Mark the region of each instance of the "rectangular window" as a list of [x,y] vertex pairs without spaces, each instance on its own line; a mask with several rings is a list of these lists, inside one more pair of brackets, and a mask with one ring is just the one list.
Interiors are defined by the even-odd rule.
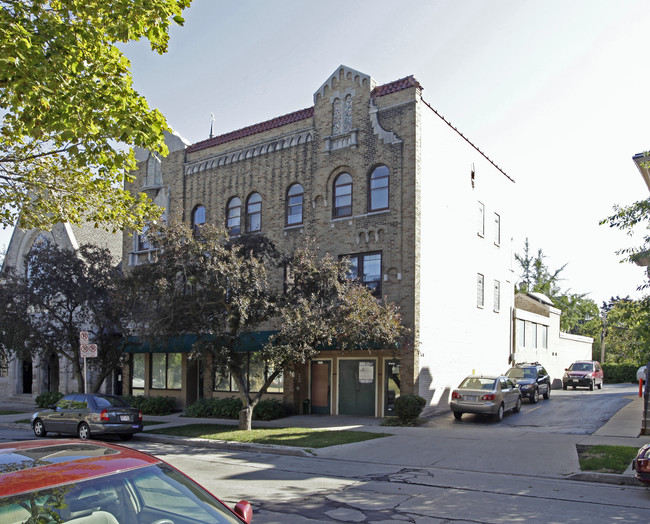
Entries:
[[500,283],[498,280],[494,280],[494,303],[493,307],[495,312],[499,312],[500,310]]
[[480,274],[477,274],[477,306],[482,308],[484,305],[484,275]]
[[132,356],[132,374],[131,383],[132,389],[136,390],[142,390],[135,394],[143,394],[145,386],[145,353],[133,353]]
[[349,259],[350,263],[348,275],[348,278],[358,280],[371,290],[374,297],[381,297],[381,277],[382,253],[370,253],[368,254],[348,255],[344,256]]
[[494,215],[494,241],[495,245],[499,246],[500,244],[500,215],[496,213]]
[[151,355],[151,389],[182,389],[182,353],[155,353]]
[[485,230],[485,208],[483,203],[478,202],[478,215],[477,232],[479,236],[483,237]]
[[531,339],[533,349],[538,347],[538,338],[537,340],[538,334],[538,324],[534,323],[531,323]]
[[516,345],[519,347],[526,347],[525,326],[525,321],[520,319],[516,319]]
[[544,349],[548,349],[548,326],[544,325],[540,325],[539,327],[540,347]]
[[[258,392],[262,387],[265,382],[266,378],[272,372],[272,368],[261,361],[257,360],[254,354],[249,353],[247,361],[245,364],[246,369],[245,373],[249,386],[251,392]],[[227,370],[224,375],[217,372],[215,379],[215,391],[230,391],[234,392],[238,391],[236,383]],[[281,373],[271,384],[267,389],[268,393],[283,393],[283,374]]]

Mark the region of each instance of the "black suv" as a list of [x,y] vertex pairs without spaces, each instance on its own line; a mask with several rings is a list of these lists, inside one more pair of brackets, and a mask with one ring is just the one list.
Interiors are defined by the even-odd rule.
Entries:
[[527,397],[531,403],[538,403],[540,393],[544,399],[549,399],[551,392],[551,379],[543,366],[536,362],[534,363],[523,363],[517,364],[507,371],[505,375],[516,383],[521,391],[522,397]]

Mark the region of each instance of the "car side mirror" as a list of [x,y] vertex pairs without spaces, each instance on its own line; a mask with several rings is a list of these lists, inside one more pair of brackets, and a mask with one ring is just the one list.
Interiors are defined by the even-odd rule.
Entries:
[[251,505],[248,501],[242,500],[235,505],[234,510],[235,514],[239,516],[242,520],[248,524],[252,523],[252,519],[253,511]]

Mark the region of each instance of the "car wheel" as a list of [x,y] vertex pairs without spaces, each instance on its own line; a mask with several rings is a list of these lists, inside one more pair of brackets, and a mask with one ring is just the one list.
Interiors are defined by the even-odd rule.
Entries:
[[[550,398],[551,392],[551,388],[550,383],[547,387],[546,391],[543,395],[543,397],[546,401],[547,400]],[[564,389],[566,389],[565,387]]]
[[497,412],[494,416],[494,417],[497,422],[501,422],[503,420],[504,414],[504,406],[505,405],[501,404]]
[[594,381],[592,380],[589,385],[589,390],[592,391],[594,390]]
[[79,424],[77,433],[79,438],[83,440],[87,440],[91,438],[91,434],[90,429],[87,423],[83,422]]
[[522,403],[521,397],[520,396],[517,400],[515,407],[513,408],[513,412],[515,413],[519,413],[521,409]]
[[36,437],[44,437],[48,434],[41,419],[36,419],[34,422],[33,426],[33,430]]
[[127,441],[132,439],[133,438],[133,434],[132,433],[130,434],[120,434],[119,437],[122,441]]
[[539,398],[539,392],[538,388],[535,388],[530,398],[530,402],[531,404],[535,404],[538,402]]

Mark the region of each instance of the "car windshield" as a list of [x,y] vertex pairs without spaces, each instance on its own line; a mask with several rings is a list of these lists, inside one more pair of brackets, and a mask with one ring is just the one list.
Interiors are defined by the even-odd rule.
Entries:
[[590,363],[573,363],[570,367],[569,369],[573,371],[592,371],[593,367],[594,366]]
[[0,521],[4,524],[22,524],[28,522],[67,522],[72,521],[76,524],[89,524],[100,523],[115,524],[133,522],[148,524],[156,522],[178,522],[202,524],[242,523],[229,510],[207,492],[174,469],[164,465],[154,465],[79,482],[60,485],[52,488],[13,496],[0,499]]
[[496,388],[496,381],[494,378],[478,377],[467,377],[459,386],[460,389],[475,389],[492,390]]
[[528,378],[535,379],[536,375],[535,369],[531,368],[511,368],[506,374],[507,378],[518,379]]

